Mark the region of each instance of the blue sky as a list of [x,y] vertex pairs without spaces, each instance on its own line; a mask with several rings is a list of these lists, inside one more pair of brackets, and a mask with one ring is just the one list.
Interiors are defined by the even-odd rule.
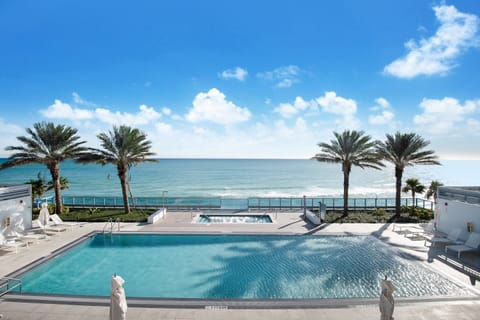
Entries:
[[25,135],[25,129],[40,121],[51,121],[75,127],[90,146],[98,146],[97,134],[111,129],[112,125],[129,124],[146,132],[158,157],[247,158],[309,158],[318,152],[317,143],[331,140],[333,131],[348,129],[362,130],[376,139],[384,139],[385,133],[416,132],[431,141],[431,147],[444,159],[480,159],[480,2],[470,0],[448,1],[403,0],[285,1],[240,1],[8,1],[0,1],[0,149],[0,156],[7,156],[5,146],[18,144],[15,136]]

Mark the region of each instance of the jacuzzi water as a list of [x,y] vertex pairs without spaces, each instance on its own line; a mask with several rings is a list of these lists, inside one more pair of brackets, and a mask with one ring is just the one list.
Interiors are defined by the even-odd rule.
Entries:
[[247,223],[272,223],[272,220],[269,215],[208,215],[202,214],[197,217],[195,222],[198,223],[238,223],[242,224]]
[[110,296],[110,279],[114,273],[124,277],[127,297],[226,299],[347,298],[375,298],[379,296],[379,284],[386,274],[396,287],[395,296],[410,297],[435,296],[460,296],[466,294],[466,290],[442,275],[433,271],[414,259],[400,255],[391,247],[371,236],[317,236],[253,235],[196,235],[120,234],[106,235],[98,234],[21,276],[24,293]]

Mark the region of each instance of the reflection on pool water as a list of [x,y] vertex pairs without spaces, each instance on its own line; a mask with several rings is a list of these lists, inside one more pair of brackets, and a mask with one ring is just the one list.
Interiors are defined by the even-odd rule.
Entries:
[[225,224],[236,223],[242,224],[249,223],[272,223],[273,221],[269,215],[208,215],[202,214],[195,218],[195,223],[227,223]]
[[105,296],[109,295],[111,276],[116,273],[125,279],[125,289],[128,297],[209,298],[267,299],[300,298],[355,298],[366,297],[375,298],[379,296],[379,282],[386,274],[396,285],[395,296],[411,297],[428,296],[452,296],[467,295],[465,289],[407,256],[398,255],[391,247],[371,236],[354,236],[212,235],[119,234],[105,235],[99,234],[27,273],[22,276],[23,286],[22,291],[26,293],[42,293]]

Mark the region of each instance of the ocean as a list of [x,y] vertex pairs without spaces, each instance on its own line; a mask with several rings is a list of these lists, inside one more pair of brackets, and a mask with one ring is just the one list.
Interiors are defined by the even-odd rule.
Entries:
[[[133,167],[130,172],[130,185],[134,197],[162,197],[162,192],[167,191],[169,197],[213,197],[236,198],[259,197],[300,197],[304,195],[308,197],[343,197],[343,176],[340,164],[326,164],[311,160],[251,159],[160,159],[158,163],[144,163]],[[115,166],[110,165],[103,166],[92,164],[84,165],[69,161],[61,162],[61,175],[69,179],[69,188],[61,193],[65,196],[122,196]],[[417,166],[407,168],[404,174],[404,181],[408,178],[417,178],[428,187],[432,180],[438,180],[448,186],[480,186],[480,160],[446,160],[441,162],[443,166]],[[394,197],[395,190],[394,167],[388,166],[381,170],[353,168],[350,177],[350,197]],[[36,178],[39,172],[49,181],[51,176],[45,166],[36,164],[0,170],[0,185],[11,184],[20,184]]]

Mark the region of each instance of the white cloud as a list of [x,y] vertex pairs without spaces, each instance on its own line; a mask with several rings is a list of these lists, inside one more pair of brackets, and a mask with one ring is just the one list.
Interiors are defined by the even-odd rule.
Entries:
[[216,88],[212,88],[206,93],[202,92],[196,95],[193,101],[193,106],[185,117],[189,121],[195,123],[203,121],[226,125],[228,125],[246,121],[250,119],[251,114],[248,108],[243,108],[236,105],[233,102],[225,100],[225,95]]
[[169,124],[161,122],[155,124],[155,127],[159,133],[165,134],[169,134],[172,133],[172,126]]
[[394,113],[391,111],[387,110],[383,110],[380,114],[374,115],[369,116],[369,123],[375,125],[379,125],[390,124],[393,122],[394,118]]
[[248,73],[245,69],[238,67],[237,67],[233,69],[228,69],[219,74],[219,78],[220,77],[224,79],[235,79],[240,81],[244,81],[246,78],[248,74]]
[[96,107],[98,106],[94,103],[89,101],[82,98],[81,98],[79,94],[75,92],[72,93],[73,100],[75,104],[80,105],[92,107]]
[[322,108],[324,112],[342,115],[346,115],[344,116],[355,114],[357,109],[357,104],[355,100],[351,99],[347,99],[336,95],[336,93],[332,91],[328,91],[330,92],[325,92],[324,96],[317,98],[316,101]]
[[0,136],[2,137],[0,140],[0,157],[7,157],[11,154],[4,150],[8,146],[12,146],[20,144],[16,137],[18,136],[22,136],[26,135],[25,129],[15,124],[6,122],[3,118],[0,118]]
[[375,98],[376,105],[370,108],[370,110],[375,111],[380,111],[380,114],[370,115],[368,119],[368,122],[373,125],[382,125],[389,124],[393,125],[394,119],[395,116],[390,104],[385,98],[380,97],[376,99]]
[[276,87],[281,88],[286,88],[290,87],[294,84],[299,82],[298,77],[301,71],[299,67],[295,65],[290,65],[288,66],[283,66],[267,72],[257,74],[257,77],[267,80],[276,82]]
[[95,114],[98,119],[104,122],[112,124],[140,125],[144,125],[156,120],[161,117],[161,114],[156,111],[153,107],[149,107],[146,105],[139,105],[139,113],[133,114],[126,112],[113,112],[107,109],[101,108],[95,109]]
[[308,102],[306,101],[301,97],[297,96],[293,104],[287,103],[282,103],[277,106],[273,111],[280,114],[281,116],[285,118],[289,118],[293,116],[301,111],[305,110],[308,108],[316,109],[317,106],[314,100]]
[[408,50],[406,55],[392,62],[383,69],[385,73],[401,78],[412,78],[421,75],[427,75],[444,74],[453,68],[457,65],[456,59],[465,51],[471,47],[479,46],[479,41],[477,36],[478,22],[478,16],[460,12],[453,6],[442,5],[433,7],[437,19],[440,25],[435,34],[431,37],[427,39],[421,39],[418,44],[414,39],[408,41],[405,45]]
[[390,103],[384,98],[380,97],[378,98],[376,98],[375,101],[380,107],[384,108],[388,108],[390,107]]
[[172,112],[170,108],[166,107],[163,107],[162,109],[162,113],[167,116],[171,115]]
[[[58,119],[81,120],[85,120],[94,118],[94,114],[91,110],[77,108],[73,108],[68,104],[56,99],[53,104],[49,106],[46,110],[41,110],[42,115],[48,118],[54,119]],[[74,100],[75,98],[75,92],[74,94]]]
[[[97,119],[103,122],[111,124],[143,125],[145,125],[161,117],[161,114],[157,112],[152,108],[145,105],[139,106],[139,112],[135,114],[117,111],[115,112],[105,108],[97,108],[93,110],[77,108],[70,105],[59,100],[55,100],[53,105],[52,103],[47,109],[39,111],[47,118],[54,119],[67,119],[72,121],[89,120]],[[77,100],[78,101],[85,101],[83,100]]]
[[351,99],[347,99],[336,95],[336,93],[332,91],[328,91],[330,92],[325,92],[324,96],[316,98],[316,101],[321,107],[324,112],[332,114],[342,116],[334,120],[336,125],[340,130],[347,129],[354,129],[359,128],[360,122],[355,116],[357,109],[357,104],[355,100]]
[[460,132],[465,132],[469,125],[472,128],[476,128],[478,121],[472,118],[467,118],[471,115],[480,112],[480,100],[468,100],[462,105],[456,98],[446,97],[440,100],[436,99],[423,99],[420,104],[420,108],[423,109],[423,113],[415,116],[413,120],[415,124],[425,131],[434,134],[454,134]]

